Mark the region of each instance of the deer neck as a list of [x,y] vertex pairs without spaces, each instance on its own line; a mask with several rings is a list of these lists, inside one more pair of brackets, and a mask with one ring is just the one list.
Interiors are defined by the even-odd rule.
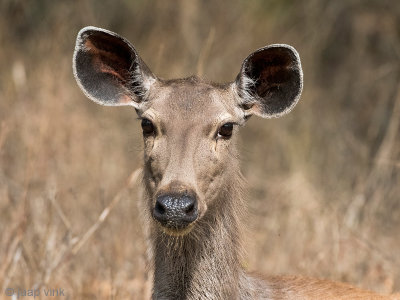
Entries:
[[183,236],[172,236],[165,234],[158,226],[152,229],[154,269],[154,280],[153,299],[238,299],[240,294],[239,287],[243,272],[240,265],[241,257],[240,240],[241,222],[240,217],[241,205],[240,192],[236,186],[225,190],[216,201],[214,207],[209,207],[206,214],[195,226],[191,232]]

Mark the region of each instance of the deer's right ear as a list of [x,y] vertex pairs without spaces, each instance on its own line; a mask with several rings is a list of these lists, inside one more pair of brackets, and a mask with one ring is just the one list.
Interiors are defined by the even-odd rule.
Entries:
[[73,61],[73,67],[74,75],[78,84],[88,98],[100,104],[110,106],[125,105],[129,105],[139,108],[141,103],[145,101],[151,86],[156,80],[156,78],[138,55],[136,51],[129,41],[113,32],[103,29],[89,26],[80,30],[77,37]]

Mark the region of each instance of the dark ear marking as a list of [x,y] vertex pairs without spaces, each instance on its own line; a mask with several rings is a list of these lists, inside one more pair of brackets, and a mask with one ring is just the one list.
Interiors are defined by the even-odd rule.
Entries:
[[244,61],[240,72],[237,77],[235,84],[236,91],[239,97],[239,106],[244,110],[247,115],[255,114],[265,118],[278,117],[290,111],[296,104],[300,97],[303,84],[303,77],[300,60],[297,52],[293,47],[286,45],[272,45],[260,49],[249,55]]
[[145,101],[151,85],[155,82],[156,78],[141,59],[132,45],[124,38],[110,31],[103,29],[89,26],[80,30],[77,37],[73,61],[73,65],[74,75],[79,85],[87,97],[96,102],[103,105],[131,105],[135,107],[139,107],[141,102]]

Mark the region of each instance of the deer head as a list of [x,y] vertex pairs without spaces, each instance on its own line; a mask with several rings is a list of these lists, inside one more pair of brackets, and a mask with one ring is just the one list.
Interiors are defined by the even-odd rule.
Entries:
[[172,235],[183,235],[191,231],[202,218],[215,208],[221,213],[230,208],[229,198],[220,196],[236,184],[240,173],[235,143],[238,129],[250,116],[255,115],[265,118],[279,117],[287,113],[296,105],[302,90],[302,71],[299,56],[293,47],[286,45],[272,45],[256,50],[245,59],[234,82],[223,84],[216,84],[203,81],[195,77],[173,80],[164,80],[156,77],[142,60],[130,42],[115,33],[95,27],[85,27],[78,33],[73,61],[74,75],[79,85],[87,97],[99,104],[110,106],[118,106],[125,105],[134,107],[141,121],[144,143],[144,183],[147,191],[146,206],[156,224],[166,233]]

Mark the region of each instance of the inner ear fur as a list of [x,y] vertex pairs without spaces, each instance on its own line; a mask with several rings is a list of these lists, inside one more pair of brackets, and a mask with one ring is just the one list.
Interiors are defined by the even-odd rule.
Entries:
[[115,33],[107,30],[90,26],[84,28],[79,32],[77,37],[73,61],[74,75],[79,85],[86,95],[92,100],[103,105],[131,105],[137,108],[147,95],[151,83],[155,80],[154,76],[139,56],[134,48],[129,41]]
[[303,76],[300,59],[296,50],[292,47],[288,45],[271,45],[260,49],[249,55],[244,61],[240,72],[237,77],[235,84],[240,99],[239,104],[244,110],[246,115],[255,114],[265,118],[278,117],[288,112],[295,106],[299,99],[302,91],[303,81]]

